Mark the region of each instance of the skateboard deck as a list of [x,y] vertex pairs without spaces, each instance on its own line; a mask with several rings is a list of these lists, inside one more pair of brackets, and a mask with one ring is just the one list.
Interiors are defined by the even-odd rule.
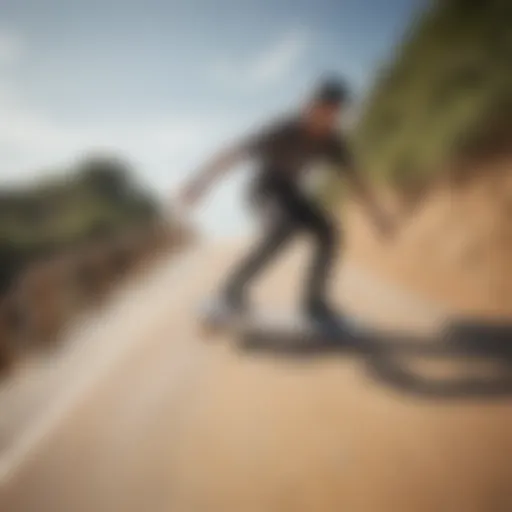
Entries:
[[267,339],[294,340],[310,340],[330,338],[334,341],[338,338],[347,338],[356,334],[358,328],[355,322],[341,317],[339,321],[341,328],[334,329],[309,320],[298,313],[290,311],[268,310],[255,310],[243,315],[232,315],[219,304],[214,301],[210,301],[201,305],[199,316],[201,325],[205,334],[231,333],[254,341]]

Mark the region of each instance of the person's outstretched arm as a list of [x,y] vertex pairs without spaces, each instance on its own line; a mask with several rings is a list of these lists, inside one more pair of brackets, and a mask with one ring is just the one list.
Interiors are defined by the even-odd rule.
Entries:
[[246,159],[252,158],[265,153],[269,146],[279,138],[282,134],[286,132],[286,120],[278,120],[270,123],[232,147],[219,153],[195,174],[193,178],[186,184],[181,194],[180,200],[189,205],[193,205],[207,193],[219,179],[225,175],[232,167]]
[[179,199],[182,204],[192,206],[198,201],[233,167],[244,160],[265,155],[268,149],[282,137],[286,136],[289,125],[289,121],[287,117],[274,120],[248,136],[243,138],[240,142],[225,150],[220,152],[195,173],[192,179],[186,184],[181,193]]
[[233,167],[242,161],[249,155],[246,146],[242,144],[231,147],[219,152],[201,168],[195,173],[191,180],[186,183],[179,196],[179,201],[188,206],[192,206],[208,193],[213,186]]

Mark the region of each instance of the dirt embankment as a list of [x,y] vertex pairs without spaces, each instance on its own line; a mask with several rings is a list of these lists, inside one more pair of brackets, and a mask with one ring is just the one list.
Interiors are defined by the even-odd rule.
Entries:
[[459,313],[496,317],[512,317],[512,273],[509,268],[512,260],[512,156],[497,159],[464,173],[468,178],[439,185],[426,196],[413,212],[399,214],[400,230],[392,242],[384,244],[377,239],[370,225],[357,205],[348,205],[344,212],[349,258],[359,262],[379,275],[428,298],[445,304]]

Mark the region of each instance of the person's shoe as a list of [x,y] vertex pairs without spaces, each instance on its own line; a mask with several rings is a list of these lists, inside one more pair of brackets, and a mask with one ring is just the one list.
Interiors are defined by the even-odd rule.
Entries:
[[230,321],[234,319],[242,319],[248,314],[249,308],[247,301],[241,297],[226,293],[218,297],[216,301],[219,317],[226,321]]
[[244,321],[247,308],[243,302],[234,301],[224,295],[220,295],[206,300],[201,307],[200,317],[202,318],[202,324],[206,329],[215,331],[226,328]]
[[330,306],[323,300],[314,300],[306,303],[305,310],[306,317],[322,330],[324,329],[329,332],[337,333],[342,331],[344,324],[342,314]]

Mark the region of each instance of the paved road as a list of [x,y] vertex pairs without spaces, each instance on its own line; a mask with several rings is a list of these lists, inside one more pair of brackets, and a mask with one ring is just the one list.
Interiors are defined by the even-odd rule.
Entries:
[[[510,479],[512,472],[512,412],[508,400],[446,399],[418,396],[375,379],[366,370],[365,359],[340,353],[301,358],[240,351],[228,339],[206,340],[192,320],[194,306],[213,286],[233,256],[232,248],[202,247],[184,256],[182,261],[164,264],[129,294],[119,298],[96,324],[83,331],[69,354],[50,372],[52,384],[38,386],[45,407],[31,408],[37,413],[17,415],[18,421],[4,427],[7,443],[0,459],[0,510],[8,512],[212,512],[311,511],[390,512],[433,511],[496,512],[512,510]],[[441,321],[444,313],[417,301],[347,266],[340,275],[339,297],[347,308],[380,325],[426,331]],[[271,307],[283,307],[299,293],[293,275],[305,263],[299,249],[276,267],[255,291],[255,297]]]

